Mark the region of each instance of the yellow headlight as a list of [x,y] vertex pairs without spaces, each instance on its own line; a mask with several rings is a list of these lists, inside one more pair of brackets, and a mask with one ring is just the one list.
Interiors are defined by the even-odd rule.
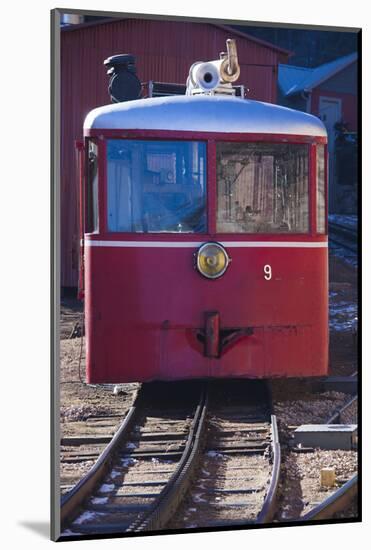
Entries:
[[198,251],[197,258],[197,267],[200,273],[206,277],[214,279],[223,275],[227,268],[230,261],[226,251],[220,244],[214,243],[207,243],[202,245]]

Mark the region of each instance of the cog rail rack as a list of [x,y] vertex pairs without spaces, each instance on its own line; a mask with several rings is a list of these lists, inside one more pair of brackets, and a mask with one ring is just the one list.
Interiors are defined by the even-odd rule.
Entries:
[[[225,404],[215,406],[215,392],[209,383],[188,383],[185,391],[184,384],[172,386],[170,399],[168,385],[152,384],[141,389],[136,400],[116,434],[87,475],[62,499],[61,509],[62,539],[70,539],[84,535],[126,534],[163,529],[178,528],[177,512],[192,495],[196,485],[202,483],[205,467],[215,457],[221,457],[221,467],[230,462],[231,468],[221,468],[245,486],[238,488],[221,488],[221,484],[228,482],[221,471],[209,477],[206,492],[210,501],[208,514],[201,510],[200,515],[208,526],[229,524],[267,523],[273,519],[280,468],[280,451],[275,417],[269,414],[270,408],[264,403],[257,404],[248,397],[245,405],[228,405],[232,394],[227,391]],[[255,460],[264,463],[264,471],[255,471]],[[221,508],[218,503],[222,494],[228,499]],[[238,432],[232,435],[231,429],[236,423],[240,424]],[[222,510],[232,514],[229,521]],[[234,502],[236,495],[240,498],[238,503]],[[253,383],[243,384],[245,389]],[[214,402],[209,410],[210,399]],[[237,510],[239,519],[234,518]]]

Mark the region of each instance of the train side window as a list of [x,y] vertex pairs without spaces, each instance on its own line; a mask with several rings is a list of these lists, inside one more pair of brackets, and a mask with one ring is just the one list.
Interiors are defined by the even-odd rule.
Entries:
[[222,233],[309,233],[309,211],[308,146],[299,144],[239,143],[217,143],[217,232]]
[[185,141],[150,141],[111,139],[107,141],[107,163],[108,231],[113,232],[131,232],[144,233],[148,232],[187,233],[206,233],[206,143]]
[[90,140],[88,141],[87,174],[86,199],[86,232],[90,233],[98,231],[98,146],[94,141]]
[[325,220],[326,216],[325,207],[325,147],[322,145],[318,145],[317,148],[317,233],[325,233],[325,229],[326,225]]

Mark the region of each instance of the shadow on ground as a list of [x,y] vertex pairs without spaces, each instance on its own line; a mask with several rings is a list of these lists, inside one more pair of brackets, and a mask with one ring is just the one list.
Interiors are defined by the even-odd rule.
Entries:
[[50,526],[49,522],[27,521],[22,521],[18,523],[20,524],[19,525],[25,528],[34,532],[44,538],[50,539]]

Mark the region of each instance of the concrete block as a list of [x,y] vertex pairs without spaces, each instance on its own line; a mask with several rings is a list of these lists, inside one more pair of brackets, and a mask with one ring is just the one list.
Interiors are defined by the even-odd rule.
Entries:
[[301,447],[310,447],[333,450],[337,449],[348,450],[354,449],[357,444],[357,425],[329,424],[321,424],[319,425],[310,424],[299,426],[294,432],[294,445]]

